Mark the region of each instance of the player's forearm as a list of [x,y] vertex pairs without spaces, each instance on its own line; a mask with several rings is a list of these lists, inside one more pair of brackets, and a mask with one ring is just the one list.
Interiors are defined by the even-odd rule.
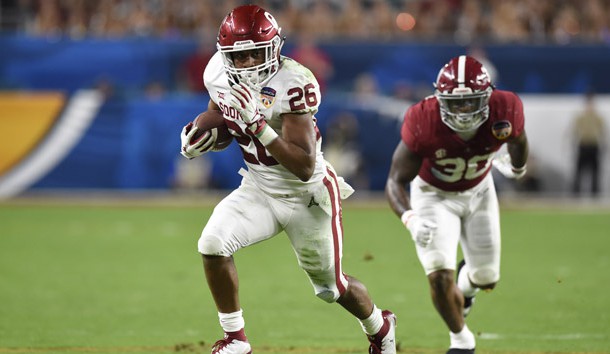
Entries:
[[385,191],[386,196],[391,208],[398,217],[401,217],[407,210],[411,209],[410,203],[407,191],[405,185],[401,185],[400,183],[390,177],[387,181]]
[[315,165],[316,159],[315,150],[311,151],[306,151],[297,145],[289,143],[281,138],[277,138],[270,144],[266,148],[277,161],[301,180],[305,182],[311,178],[315,169]]
[[511,162],[514,167],[519,168],[525,166],[528,157],[529,151],[529,147],[527,137],[524,131],[516,140],[507,144],[507,150],[511,158]]

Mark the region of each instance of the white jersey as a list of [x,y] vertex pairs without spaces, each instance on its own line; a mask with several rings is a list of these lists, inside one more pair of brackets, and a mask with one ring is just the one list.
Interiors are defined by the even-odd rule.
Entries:
[[[220,52],[216,52],[206,67],[203,78],[211,99],[221,108],[229,130],[236,138],[249,171],[249,175],[259,188],[270,195],[292,195],[313,191],[322,180],[326,172],[326,162],[321,151],[321,139],[314,117],[312,121],[317,134],[316,165],[312,177],[306,182],[302,181],[275,160],[262,144],[253,136],[239,116],[238,112],[230,106],[230,86],[223,64]],[[321,100],[320,88],[317,81],[309,69],[290,58],[282,56],[278,72],[272,77],[256,98],[259,110],[268,124],[281,138],[283,114],[290,113],[300,114],[307,113],[316,114]]]

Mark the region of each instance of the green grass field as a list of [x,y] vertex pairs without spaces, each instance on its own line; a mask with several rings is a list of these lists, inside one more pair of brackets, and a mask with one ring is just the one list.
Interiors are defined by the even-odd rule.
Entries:
[[[0,207],[0,353],[140,353],[209,352],[210,345],[222,336],[214,306],[206,285],[196,244],[200,231],[211,212],[211,207],[164,205],[141,206],[4,203]],[[503,210],[502,215],[503,245],[502,280],[493,292],[480,294],[467,324],[477,335],[477,353],[610,353],[610,212],[517,210]],[[284,236],[280,235],[274,239],[240,251],[236,255],[247,332],[255,353],[365,353],[368,343],[357,322],[336,304],[327,304],[316,298],[306,276],[297,266],[293,252]],[[420,268],[409,236],[384,203],[372,209],[346,203],[344,210],[344,271],[364,281],[378,306],[392,309],[398,317],[397,337],[402,353],[444,353],[448,345],[448,333],[432,306],[424,275]]]

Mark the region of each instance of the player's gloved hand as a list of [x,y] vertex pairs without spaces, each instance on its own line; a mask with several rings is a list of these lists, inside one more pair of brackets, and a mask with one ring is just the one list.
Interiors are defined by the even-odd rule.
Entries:
[[189,122],[183,129],[181,133],[181,149],[180,153],[185,157],[189,159],[192,159],[205,153],[209,151],[213,148],[215,139],[211,131],[207,131],[194,141],[191,141],[196,132],[197,132],[198,128],[194,126],[192,122]]
[[250,131],[260,140],[262,144],[266,146],[278,137],[277,133],[271,128],[267,124],[264,118],[260,113],[258,109],[257,102],[249,88],[241,84],[233,84],[231,90],[231,96],[229,104],[238,111],[242,120],[247,126]]
[[426,247],[429,245],[436,233],[437,225],[433,222],[420,217],[416,212],[412,210],[408,210],[401,216],[401,220],[407,228],[411,234],[412,238],[416,244],[422,247]]
[[508,153],[501,153],[503,154],[496,155],[492,161],[493,166],[503,175],[507,178],[518,179],[524,176],[526,172],[526,165],[518,168],[514,167],[512,164],[510,156]]
[[240,113],[241,118],[248,126],[252,130],[251,126],[260,120],[264,120],[258,111],[257,102],[249,88],[241,84],[236,84],[232,86],[231,91],[230,105]]

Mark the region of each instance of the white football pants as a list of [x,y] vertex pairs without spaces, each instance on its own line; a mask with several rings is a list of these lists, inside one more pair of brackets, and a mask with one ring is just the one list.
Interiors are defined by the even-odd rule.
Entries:
[[242,248],[271,238],[285,230],[297,258],[299,266],[306,272],[315,290],[316,295],[327,302],[334,302],[345,290],[348,284],[341,265],[343,235],[340,190],[340,184],[345,182],[337,178],[333,171],[329,170],[327,174],[314,192],[286,197],[275,197],[262,192],[246,173],[240,186],[221,201],[215,208],[202,233],[198,243],[198,251],[205,255],[230,256]]
[[426,275],[441,269],[455,269],[457,261],[457,246],[460,245],[466,263],[470,270],[469,274],[470,280],[477,284],[482,285],[494,283],[499,280],[501,243],[498,201],[491,172],[480,184],[468,190],[461,192],[448,192],[437,189],[418,177],[412,181],[410,192],[412,208],[423,218],[434,221],[438,226],[436,234],[429,245],[425,248],[416,245],[416,251]]

